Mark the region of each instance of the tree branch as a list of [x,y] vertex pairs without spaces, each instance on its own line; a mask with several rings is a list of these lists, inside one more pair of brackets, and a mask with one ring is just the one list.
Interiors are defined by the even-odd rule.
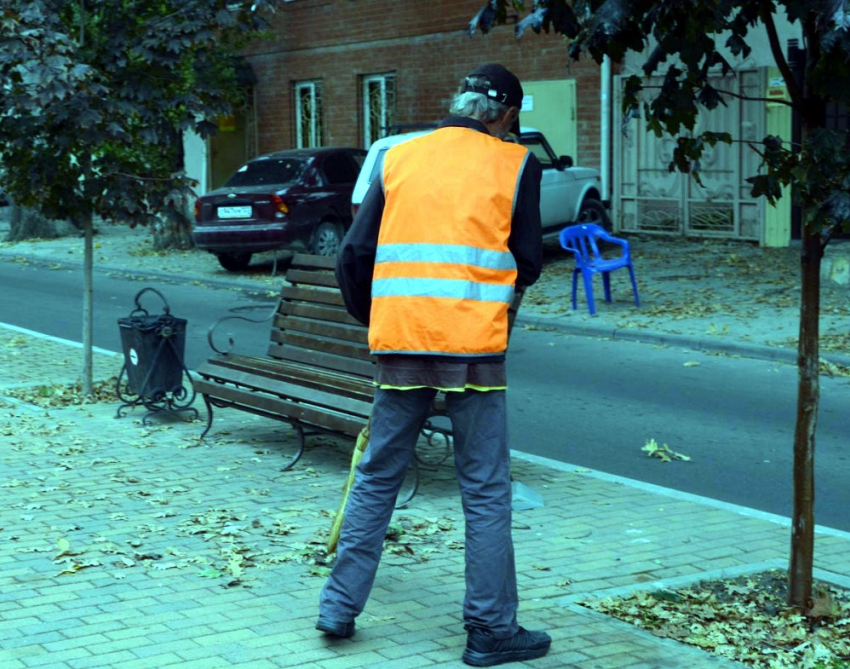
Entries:
[[136,180],[150,182],[168,182],[174,179],[175,175],[171,175],[170,177],[148,177],[140,175],[126,173],[118,171],[114,171],[100,174],[101,177],[123,177]]
[[766,103],[782,104],[791,107],[795,106],[794,105],[793,101],[789,100],[763,97],[753,97],[731,91],[716,89],[720,95],[726,95],[745,101],[763,102]]
[[796,79],[782,50],[772,12],[760,12],[760,17],[764,24],[767,32],[770,48],[776,64],[786,83],[789,93],[791,106],[802,106],[803,102],[803,95],[797,84]]
[[[721,95],[726,95],[745,101],[751,101],[758,102],[782,104],[791,107],[795,106],[794,105],[793,101],[787,100],[762,97],[754,97],[721,89],[714,89]],[[662,86],[647,85],[642,88],[642,90],[662,89]]]
[[841,227],[833,224],[825,228],[822,232],[820,242],[821,252],[823,252],[835,236],[840,231]]

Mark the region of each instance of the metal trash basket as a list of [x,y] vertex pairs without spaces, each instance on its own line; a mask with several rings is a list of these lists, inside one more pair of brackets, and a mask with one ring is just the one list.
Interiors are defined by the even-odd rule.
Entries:
[[[158,402],[170,393],[179,393],[183,385],[185,340],[187,320],[171,315],[169,306],[162,295],[153,288],[145,288],[135,296],[136,309],[127,317],[118,319],[127,376],[127,388],[130,393],[149,401]],[[140,306],[140,297],[147,291],[156,293],[165,303],[164,313],[157,316],[151,315]]]

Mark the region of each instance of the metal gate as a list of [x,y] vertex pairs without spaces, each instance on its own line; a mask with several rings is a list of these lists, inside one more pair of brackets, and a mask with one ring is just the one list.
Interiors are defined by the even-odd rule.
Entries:
[[[730,132],[734,140],[732,145],[721,144],[706,148],[701,161],[701,187],[690,175],[669,171],[676,139],[669,136],[658,137],[648,131],[642,118],[631,120],[619,133],[615,122],[614,155],[618,157],[614,171],[614,225],[620,231],[758,240],[764,215],[763,199],[752,199],[746,177],[757,173],[760,159],[748,143],[761,141],[765,135],[765,74],[763,70],[745,70],[711,81],[717,89],[733,93],[724,97],[727,104],[710,111],[702,109],[694,133],[705,130]],[[625,78],[621,76],[618,83],[614,110],[622,109],[622,84]],[[654,78],[645,85],[651,94],[653,86],[660,86],[662,78]]]

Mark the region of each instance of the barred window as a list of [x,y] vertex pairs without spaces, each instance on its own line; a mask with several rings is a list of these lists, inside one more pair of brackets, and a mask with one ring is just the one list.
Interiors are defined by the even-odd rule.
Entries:
[[366,75],[362,79],[363,100],[364,106],[363,114],[364,124],[363,132],[365,147],[368,148],[375,140],[387,135],[390,129],[395,122],[396,102],[395,73]]
[[323,145],[323,119],[322,88],[321,81],[305,81],[295,83],[294,88],[295,110],[295,122],[296,148],[318,147]]

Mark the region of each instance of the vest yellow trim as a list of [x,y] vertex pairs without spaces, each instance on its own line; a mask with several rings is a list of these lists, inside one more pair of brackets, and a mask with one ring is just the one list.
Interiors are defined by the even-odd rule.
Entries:
[[379,388],[383,390],[395,390],[404,391],[428,388],[433,388],[442,392],[464,392],[468,390],[475,390],[479,392],[502,391],[506,391],[508,386],[478,386],[474,384],[467,384],[462,387],[443,387],[419,385],[407,386],[396,386],[389,384],[374,384]]

